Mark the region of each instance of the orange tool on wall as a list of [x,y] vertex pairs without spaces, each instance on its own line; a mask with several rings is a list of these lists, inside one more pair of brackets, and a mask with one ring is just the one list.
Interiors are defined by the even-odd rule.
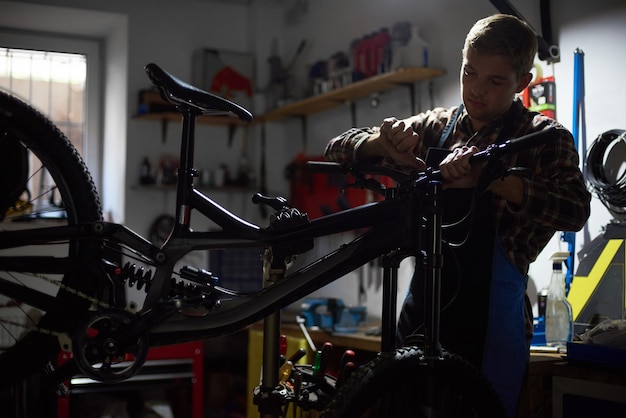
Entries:
[[556,120],[556,88],[555,79],[553,75],[543,77],[542,67],[538,64],[534,64],[535,76],[527,88],[523,91],[522,96],[524,105],[531,110],[539,112]]

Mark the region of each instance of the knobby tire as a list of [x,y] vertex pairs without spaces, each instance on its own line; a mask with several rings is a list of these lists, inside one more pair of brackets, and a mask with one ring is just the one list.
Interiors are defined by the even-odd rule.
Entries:
[[[370,362],[355,371],[345,383],[341,385],[331,402],[321,414],[321,418],[398,418],[427,417],[450,418],[466,418],[477,417],[494,418],[506,416],[503,406],[494,389],[479,371],[467,361],[453,354],[447,353],[440,359],[434,359],[431,364],[424,358],[420,349],[416,347],[402,347],[393,352],[383,353]],[[428,392],[433,394],[430,398]]]
[[[57,219],[55,224],[74,225],[102,220],[101,203],[91,176],[84,162],[68,139],[57,127],[38,111],[29,105],[6,93],[0,92],[0,153],[5,152],[2,145],[17,140],[29,151],[32,176],[52,178],[51,184],[57,189],[31,190],[30,196],[34,199],[41,196],[45,202],[52,195],[56,201],[61,200],[61,205],[55,204],[55,208],[62,208],[67,216],[62,219]],[[29,332],[11,345],[0,348],[0,387],[4,388],[14,384],[34,373],[38,374],[49,361],[54,364],[60,349],[58,338],[41,332],[24,329]],[[28,317],[25,321],[29,326],[57,332],[66,332],[71,336],[71,331],[84,317],[90,305],[88,301],[62,289],[51,290],[55,305],[38,320]],[[96,241],[69,241],[60,246],[64,256],[68,257],[72,266],[72,260],[95,260],[100,250],[100,244]],[[99,285],[87,272],[66,272],[56,279],[72,289],[80,291],[87,295],[94,295]],[[41,227],[51,224],[32,211],[27,214],[19,213],[7,216],[0,224],[0,234],[7,230],[35,226]],[[29,273],[5,269],[0,265],[0,278],[28,286],[19,278]],[[39,255],[46,249],[38,245],[30,254]],[[10,256],[15,249],[0,250],[0,256]],[[0,332],[7,331],[0,319]],[[15,300],[9,300],[8,304],[20,304]],[[40,174],[43,166],[48,174]],[[42,213],[49,210],[43,207]],[[11,335],[15,340],[19,336]]]

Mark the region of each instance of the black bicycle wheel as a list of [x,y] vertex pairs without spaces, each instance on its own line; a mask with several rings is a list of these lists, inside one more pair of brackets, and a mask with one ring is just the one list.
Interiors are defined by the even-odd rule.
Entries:
[[333,399],[320,416],[324,418],[347,418],[370,417],[402,418],[421,417],[456,418],[484,417],[488,418],[505,417],[505,412],[498,396],[492,387],[480,373],[469,363],[457,356],[448,353],[441,359],[434,360],[432,364],[428,364],[424,359],[420,350],[415,347],[403,347],[394,352],[384,353],[354,372],[350,377],[338,390]]
[[[99,283],[87,271],[77,272],[78,266],[98,257],[100,245],[97,241],[67,241],[48,245],[32,245],[16,248],[0,249],[0,385],[5,387],[40,371],[58,355],[62,341],[68,341],[72,331],[85,315],[93,300],[89,301],[87,296],[94,296]],[[86,223],[102,219],[100,201],[92,178],[79,154],[66,137],[47,119],[35,109],[10,95],[0,92],[0,154],[5,162],[17,159],[26,151],[29,170],[23,184],[15,181],[21,175],[5,165],[0,168],[0,176],[5,184],[13,184],[16,193],[3,189],[3,201],[11,194],[10,208],[0,218],[0,234],[16,230]],[[23,267],[9,262],[14,255],[48,256],[69,261],[55,274],[28,273],[30,266],[26,260]],[[49,309],[43,311],[35,302],[25,303],[19,296],[21,289],[39,289]],[[14,201],[17,194],[20,200]]]

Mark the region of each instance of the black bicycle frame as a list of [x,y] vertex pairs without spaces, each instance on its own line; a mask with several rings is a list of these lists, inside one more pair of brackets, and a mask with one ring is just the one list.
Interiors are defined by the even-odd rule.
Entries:
[[[103,222],[71,226],[5,231],[0,235],[0,249],[40,244],[65,243],[76,240],[95,240],[112,247],[121,247],[154,271],[141,313],[125,326],[119,337],[119,347],[125,347],[141,336],[147,336],[150,346],[156,346],[210,338],[239,330],[260,320],[264,319],[263,366],[261,388],[270,398],[278,385],[280,310],[375,259],[383,256],[383,296],[381,352],[395,349],[397,277],[400,260],[411,256],[416,258],[416,268],[424,268],[425,288],[424,358],[430,362],[440,358],[439,337],[441,270],[443,265],[442,244],[442,184],[432,172],[421,173],[419,177],[405,180],[385,192],[385,200],[367,204],[284,228],[262,228],[234,215],[193,187],[195,118],[202,112],[192,104],[179,100],[183,121],[176,199],[175,227],[161,248],[123,225]],[[186,315],[185,304],[193,301],[169,294],[176,263],[191,251],[246,247],[263,249],[298,248],[294,253],[279,255],[289,257],[299,253],[303,243],[311,242],[320,237],[356,230],[363,231],[351,241],[294,271],[286,269],[274,280],[259,276],[260,291],[244,294],[221,288],[213,283],[205,285],[206,295],[219,303],[204,305],[202,315]],[[106,259],[72,260],[47,256],[2,256],[0,260],[0,270],[30,272],[43,275],[80,272],[79,278],[104,286],[123,286],[110,276],[111,263]],[[0,293],[47,311],[58,309],[59,301],[53,297],[0,278]],[[542,139],[544,134],[534,134],[521,141],[496,144],[472,157],[477,163],[501,152],[514,152],[525,144]],[[191,229],[191,221],[194,211],[219,225],[222,230],[198,232]],[[279,416],[281,399],[258,407],[262,418]]]
[[[151,344],[160,345],[215,336],[240,329],[294,302],[376,258],[394,252],[396,258],[418,255],[420,220],[419,212],[423,197],[411,190],[407,191],[403,197],[391,196],[385,201],[375,202],[311,220],[308,224],[280,233],[272,233],[237,217],[193,187],[193,131],[195,115],[189,112],[183,118],[183,140],[181,146],[181,163],[177,194],[177,224],[163,247],[159,248],[123,225],[104,222],[86,225],[40,228],[3,233],[0,237],[0,249],[35,243],[63,242],[73,239],[91,239],[104,240],[129,248],[157,269],[143,309],[150,312],[166,299],[174,263],[190,251],[242,247],[267,247],[277,244],[290,244],[347,231],[367,229],[358,238],[305,267],[287,274],[285,278],[272,286],[253,293],[222,299],[220,308],[215,308],[202,317],[186,317],[178,312],[149,331]],[[0,266],[43,274],[65,272],[69,267],[64,259],[31,256],[25,257],[0,257]],[[0,279],[0,290],[21,300],[32,302],[35,307],[42,293]],[[188,227],[193,209],[222,227],[220,231],[195,232]],[[386,286],[397,279],[395,260],[386,272]],[[384,299],[395,302],[395,290],[385,287],[390,295]],[[396,318],[384,317],[383,321],[390,329]],[[44,298],[48,306],[55,302],[50,298]]]

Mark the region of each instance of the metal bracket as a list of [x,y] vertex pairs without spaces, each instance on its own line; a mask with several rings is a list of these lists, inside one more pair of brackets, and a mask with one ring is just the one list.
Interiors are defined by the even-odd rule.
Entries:
[[560,48],[552,42],[550,15],[549,0],[541,0],[541,15],[543,36],[536,31],[530,24],[508,0],[489,0],[501,13],[512,15],[528,23],[535,33],[538,43],[538,56],[540,60],[544,60],[550,63],[556,63],[560,61]]

